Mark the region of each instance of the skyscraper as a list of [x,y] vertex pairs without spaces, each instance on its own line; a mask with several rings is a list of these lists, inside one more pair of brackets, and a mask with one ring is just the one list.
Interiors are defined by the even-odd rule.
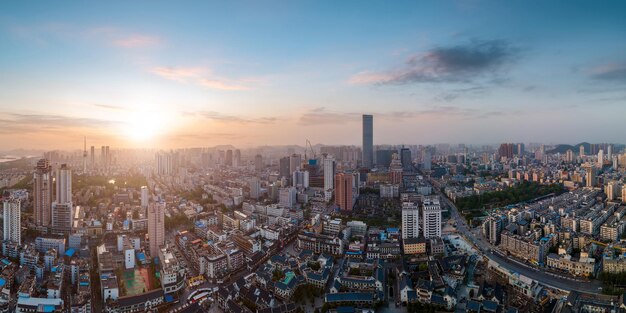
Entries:
[[237,148],[234,152],[233,161],[233,165],[234,167],[238,167],[242,165],[241,162],[241,151],[238,149]]
[[400,157],[402,165],[402,167],[406,170],[410,170],[412,166],[412,157],[410,149],[406,148],[402,148],[400,151]]
[[290,158],[288,157],[284,157],[279,159],[279,173],[281,177],[284,177],[288,179],[291,177],[290,168]]
[[52,183],[51,167],[47,159],[40,159],[37,163],[33,177],[33,196],[35,224],[38,226],[46,227],[50,225],[51,221],[52,195],[53,188]]
[[71,171],[67,165],[68,164],[62,164],[58,170],[57,168],[56,183],[56,197],[55,201],[58,203],[68,203],[72,202],[71,195],[72,197],[72,175]]
[[370,169],[373,165],[373,115],[362,115],[362,133],[363,137],[362,148],[362,152],[363,166]]
[[141,186],[141,207],[143,208],[147,208],[149,203],[149,191],[147,186]]
[[442,214],[439,199],[435,197],[436,198],[426,198],[423,203],[423,233],[425,238],[441,237],[442,226],[441,224]]
[[86,173],[87,171],[87,159],[88,155],[86,147],[86,137],[84,137],[84,143],[83,160],[83,173]]
[[90,165],[92,169],[95,168],[95,147],[93,146],[91,146],[90,151]]
[[598,166],[601,170],[602,169],[604,160],[604,152],[601,148],[601,150],[599,150],[597,160]]
[[339,173],[335,175],[335,204],[338,205],[341,210],[352,210],[353,204],[354,206],[353,197],[354,175],[347,173]]
[[579,156],[581,157],[585,156],[585,149],[584,145],[581,144],[579,147]]
[[229,150],[226,151],[226,156],[225,165],[228,166],[232,166],[233,164],[233,151],[229,149]]
[[156,154],[156,160],[157,166],[156,164],[157,174],[160,175],[169,175],[173,174],[173,162],[172,157],[170,153],[162,152],[160,152]]
[[290,175],[298,169],[301,168],[302,162],[302,156],[299,154],[292,154],[290,157]]
[[297,187],[308,188],[309,186],[309,172],[307,171],[303,171],[299,169],[295,169],[297,170],[293,172],[292,177],[292,186]]
[[148,224],[149,246],[150,253],[151,257],[157,257],[160,247],[164,245],[165,241],[165,237],[164,222],[165,217],[164,213],[165,209],[165,203],[151,203],[148,207]]
[[590,164],[585,164],[581,167],[585,170],[585,179],[586,187],[594,187],[596,183],[596,177],[595,168]]
[[258,171],[262,171],[264,167],[263,160],[263,158],[261,154],[257,154],[255,157],[255,170]]
[[419,238],[419,208],[417,204],[413,202],[403,202],[402,207],[402,239],[413,238]]
[[323,169],[324,181],[324,189],[325,191],[334,189],[334,180],[336,165],[334,158],[330,157],[328,157],[324,159]]
[[58,170],[57,168],[56,181],[56,197],[55,201],[52,205],[51,223],[53,232],[67,234],[71,232],[72,224],[72,214],[73,210],[72,197],[72,172],[66,164],[62,164]]
[[250,191],[250,198],[255,199],[259,199],[260,195],[260,180],[256,177],[252,177],[254,178],[249,179],[248,183]]
[[4,200],[3,207],[3,219],[4,239],[12,242],[20,246],[21,244],[21,222],[20,201],[11,197],[11,198]]

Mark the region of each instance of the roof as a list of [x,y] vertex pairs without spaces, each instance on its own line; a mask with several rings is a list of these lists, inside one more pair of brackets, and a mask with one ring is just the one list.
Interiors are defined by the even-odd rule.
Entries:
[[480,311],[481,303],[473,300],[469,300],[467,304],[467,308],[468,310],[472,310],[478,312]]
[[484,300],[482,303],[483,308],[485,311],[492,312],[496,312],[498,307],[498,305],[496,302],[487,300]]
[[344,293],[326,294],[326,302],[341,302],[362,301],[373,301],[374,294],[369,292],[347,292],[349,293]]
[[65,255],[69,257],[71,257],[75,254],[76,250],[72,248],[71,248],[67,250],[66,249]]

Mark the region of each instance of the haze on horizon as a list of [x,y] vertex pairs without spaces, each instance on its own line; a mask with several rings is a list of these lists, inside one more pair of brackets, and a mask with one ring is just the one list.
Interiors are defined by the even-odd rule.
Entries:
[[386,2],[277,1],[195,2],[183,6],[173,2],[2,2],[0,12],[0,150],[19,148],[52,149],[81,149],[85,135],[89,145],[125,147],[185,147],[230,144],[241,147],[313,143],[361,145],[361,114],[374,114],[374,144],[534,142],[568,143],[589,142],[624,142],[626,107],[626,2],[558,1],[462,1]]

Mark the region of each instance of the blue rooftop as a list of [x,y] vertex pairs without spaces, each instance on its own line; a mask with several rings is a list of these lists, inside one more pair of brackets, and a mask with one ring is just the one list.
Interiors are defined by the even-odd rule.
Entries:
[[146,258],[145,254],[143,252],[139,252],[138,254],[137,252],[137,258],[141,261],[143,262]]
[[0,278],[0,288],[4,287],[6,284],[6,280],[2,278]]
[[164,298],[167,303],[170,303],[174,301],[174,299],[172,295],[168,294],[166,294]]
[[65,254],[66,256],[71,257],[75,254],[76,250],[75,252],[75,249],[71,248],[67,250]]

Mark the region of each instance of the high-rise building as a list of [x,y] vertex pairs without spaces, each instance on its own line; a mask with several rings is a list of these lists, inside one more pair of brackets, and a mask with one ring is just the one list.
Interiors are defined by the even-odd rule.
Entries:
[[57,233],[70,234],[72,227],[73,208],[72,197],[72,174],[71,170],[66,164],[62,164],[58,170],[57,168],[56,181],[56,198],[54,203],[52,204],[51,219],[52,230]]
[[52,178],[51,167],[47,159],[40,159],[37,163],[33,177],[33,202],[35,223],[36,225],[45,227],[49,226],[51,222],[52,194],[53,187],[52,184]]
[[373,166],[373,115],[362,115],[362,151],[363,167],[370,168]]
[[425,238],[437,238],[441,237],[442,231],[442,215],[440,203],[438,198],[434,197],[435,198],[428,198],[424,199],[423,206],[423,234]]
[[288,179],[291,178],[290,165],[290,157],[284,157],[279,159],[279,173],[281,177],[284,177]]
[[354,183],[354,175],[347,173],[339,173],[335,175],[335,204],[338,205],[341,210],[352,210],[354,203],[353,193]]
[[100,164],[103,169],[106,167],[106,150],[105,146],[101,146],[101,151]]
[[432,167],[432,154],[430,150],[431,149],[425,149],[422,154],[422,169],[426,171],[430,171]]
[[626,184],[622,186],[621,193],[622,199],[622,203],[626,203]]
[[309,172],[307,171],[303,171],[299,169],[295,169],[297,170],[293,172],[292,179],[292,186],[297,187],[308,188],[309,186]]
[[19,199],[15,199],[11,197],[11,198],[4,200],[3,207],[3,220],[4,240],[12,242],[18,246],[21,246],[21,218],[20,203]]
[[156,154],[156,171],[158,175],[172,175],[173,173],[173,162],[172,155],[169,153],[164,152],[160,152]]
[[141,186],[141,207],[145,209],[146,208],[148,207],[149,203],[149,191],[147,186]]
[[598,161],[597,159],[598,166],[601,170],[602,169],[604,162],[604,152],[601,148],[598,153]]
[[264,168],[263,159],[261,154],[257,154],[255,157],[255,170],[258,171],[262,171]]
[[499,148],[498,150],[498,154],[500,158],[512,159],[514,155],[514,144],[510,143],[502,143]]
[[256,177],[252,177],[248,182],[249,187],[250,191],[250,198],[255,199],[259,199],[260,197],[260,180]]
[[391,183],[397,185],[398,185],[402,184],[403,174],[403,168],[402,163],[397,153],[393,153],[392,160],[389,166],[389,170],[391,178]]
[[334,158],[330,157],[326,157],[324,160],[323,168],[324,182],[324,189],[325,191],[332,190],[334,187],[334,179],[336,168],[336,163]]
[[51,227],[53,233],[62,234],[67,234],[71,233],[72,227],[73,207],[71,202],[65,203],[60,203],[54,202],[52,206],[52,216]]
[[620,186],[618,182],[614,181],[610,181],[605,187],[605,193],[607,196],[607,200],[612,201],[616,199],[620,190]]
[[279,189],[279,204],[281,207],[288,208],[293,208],[296,204],[297,197],[297,193],[296,188],[292,187],[286,187],[288,188],[283,188]]
[[233,161],[233,165],[234,167],[238,167],[242,165],[241,162],[241,151],[238,149],[237,148],[234,152]]
[[302,156],[299,154],[292,154],[290,157],[290,175],[296,171],[297,169],[301,168],[302,162]]
[[416,203],[412,202],[403,202],[402,207],[402,239],[413,238],[419,238],[419,207]]
[[569,148],[566,152],[565,159],[566,162],[571,163],[574,161],[574,154],[572,150],[570,149]]
[[503,222],[501,217],[497,216],[489,216],[483,224],[483,234],[491,244],[498,245],[500,242],[501,232],[504,227]]
[[585,182],[587,187],[594,187],[596,183],[596,177],[595,168],[590,164],[585,164],[581,167],[585,170]]
[[613,156],[613,145],[611,144],[610,143],[607,147],[607,158],[610,160],[612,160]]
[[402,148],[400,151],[400,157],[402,165],[402,167],[406,170],[410,170],[412,167],[412,161],[411,150],[407,148]]
[[62,164],[60,168],[57,169],[56,182],[56,197],[55,201],[58,203],[68,203],[72,202],[72,173],[70,169],[66,164]]
[[579,156],[581,157],[585,156],[585,149],[584,145],[580,145],[579,148]]
[[95,168],[96,164],[95,163],[95,147],[93,146],[91,146],[90,151],[90,164],[91,168]]
[[232,166],[233,164],[233,151],[229,149],[229,150],[226,151],[226,156],[225,165],[228,166]]
[[148,225],[149,247],[151,257],[157,257],[160,247],[165,244],[165,231],[164,227],[165,213],[165,203],[150,203],[148,206]]

